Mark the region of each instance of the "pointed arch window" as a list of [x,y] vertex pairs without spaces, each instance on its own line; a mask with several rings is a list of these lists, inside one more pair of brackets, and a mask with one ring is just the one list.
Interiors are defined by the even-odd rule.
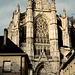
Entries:
[[[46,20],[41,17],[38,17],[36,21],[35,20],[34,31],[34,42],[37,43],[49,43],[49,32],[48,25],[46,21]],[[37,41],[37,39],[38,39],[38,40]]]
[[39,69],[37,74],[40,75],[47,75],[47,72],[45,68],[44,69],[44,65],[42,65]]
[[[49,43],[50,45],[49,40],[49,32],[48,25],[45,18],[44,19],[41,15],[35,20],[34,27],[34,40],[35,46],[34,44],[35,47],[34,48],[35,52],[34,50],[35,56],[35,57],[38,56],[38,58],[41,53],[42,48],[44,47],[45,49],[45,45],[47,47],[46,51],[45,50],[46,55],[50,55],[50,49],[49,51],[50,48],[48,48],[48,46],[51,47],[50,46]],[[41,46],[40,48],[38,47]],[[39,43],[39,44],[38,45],[38,43]]]

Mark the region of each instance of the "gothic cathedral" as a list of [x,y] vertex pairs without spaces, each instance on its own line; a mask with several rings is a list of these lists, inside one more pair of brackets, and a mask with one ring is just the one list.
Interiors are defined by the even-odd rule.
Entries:
[[73,17],[70,17],[66,16],[66,12],[64,8],[63,13],[63,15],[57,15],[56,11],[55,0],[51,0],[51,3],[48,2],[48,0],[28,0],[28,5],[25,13],[20,13],[20,7],[18,3],[16,11],[13,14],[12,20],[9,25],[8,30],[8,38],[13,42],[25,52],[28,54],[30,61],[30,66],[31,66],[28,71],[29,74],[27,75],[60,75],[59,71],[60,65],[64,63],[67,59],[66,55],[69,53],[72,48],[74,48],[74,44],[75,42],[70,38],[73,37],[72,31],[75,27],[74,23],[75,21]]

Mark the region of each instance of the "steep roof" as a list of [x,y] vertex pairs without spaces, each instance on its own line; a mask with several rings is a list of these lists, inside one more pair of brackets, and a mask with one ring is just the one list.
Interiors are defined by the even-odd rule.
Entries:
[[75,50],[70,56],[68,60],[67,59],[67,63],[66,61],[65,63],[61,65],[60,70],[63,69],[74,59],[75,55]]
[[7,40],[6,45],[3,45],[4,37],[2,36],[0,36],[0,53],[25,53],[16,45],[8,38],[5,40]]

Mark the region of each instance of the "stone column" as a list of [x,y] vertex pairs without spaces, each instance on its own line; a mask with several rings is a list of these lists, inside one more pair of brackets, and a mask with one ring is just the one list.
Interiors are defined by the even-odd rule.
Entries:
[[51,19],[51,23],[49,27],[49,31],[50,29],[49,34],[50,44],[51,56],[54,58],[58,58],[59,59],[60,58],[59,53],[58,39],[58,34],[57,21],[56,13],[55,0],[52,0],[51,9],[51,16],[52,14]]
[[50,29],[49,34],[50,44],[50,48],[51,54],[53,60],[52,65],[53,69],[53,73],[59,75],[58,71],[59,73],[60,60],[60,55],[58,43],[58,34],[57,21],[56,13],[55,0],[52,0],[51,7],[51,22],[49,23],[51,23],[49,27],[49,31]]
[[26,32],[26,48],[27,50],[26,51],[31,61],[31,59],[32,59],[34,55],[33,46],[33,17],[32,4],[32,0],[28,0],[27,15],[26,18],[26,27],[27,25]]
[[34,70],[30,69],[30,75],[33,75],[33,71]]

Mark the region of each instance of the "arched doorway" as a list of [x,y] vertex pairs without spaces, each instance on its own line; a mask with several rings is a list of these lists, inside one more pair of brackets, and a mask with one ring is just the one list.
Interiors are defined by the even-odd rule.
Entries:
[[47,73],[44,67],[41,67],[38,71],[38,75],[47,75]]
[[41,63],[36,67],[35,71],[35,75],[47,75],[47,71],[44,63],[43,62]]
[[[47,56],[50,56],[50,45],[47,44],[50,44],[49,39],[49,29],[47,21],[45,18],[46,17],[42,17],[45,15],[38,14],[40,15],[36,16],[34,24],[34,54],[36,59],[36,57],[39,58],[39,56],[41,53],[43,47],[44,47],[45,53]],[[37,46],[36,44],[37,42]],[[44,44],[45,44],[45,45],[44,46]]]

